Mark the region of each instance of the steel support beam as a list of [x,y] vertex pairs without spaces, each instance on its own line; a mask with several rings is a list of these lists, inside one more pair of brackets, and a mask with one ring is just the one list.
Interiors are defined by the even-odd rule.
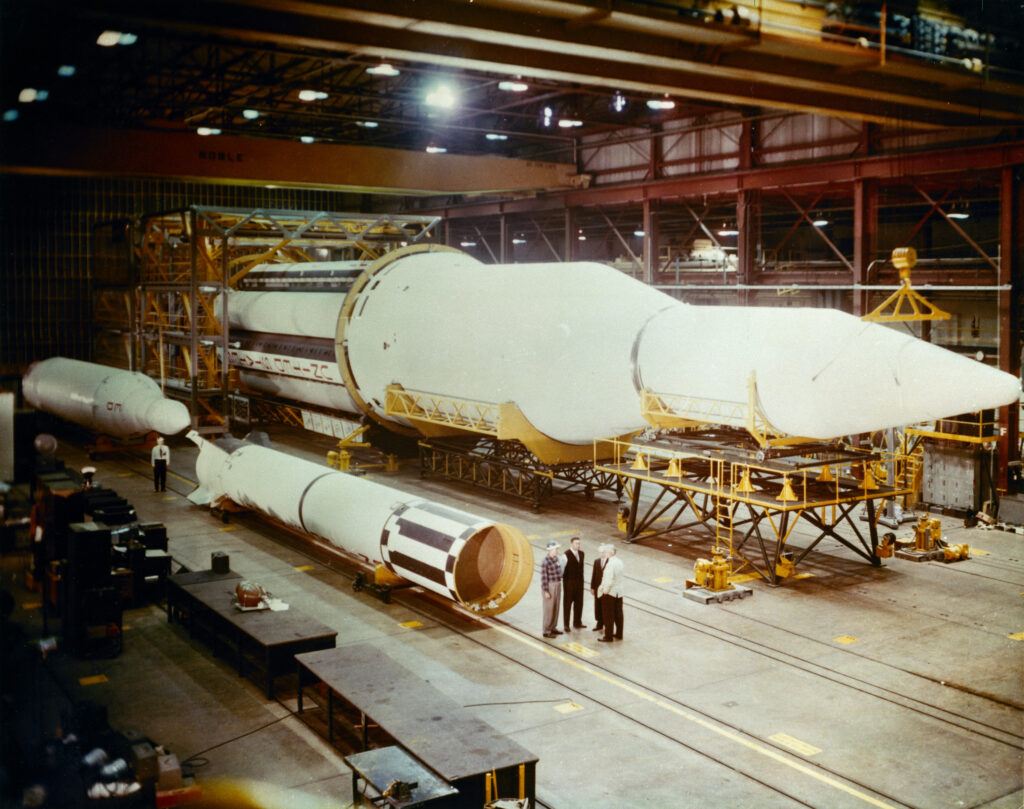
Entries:
[[[1001,287],[998,300],[999,334],[999,369],[1016,375],[1021,373],[1021,309],[1024,304],[1024,254],[1024,190],[1021,183],[1022,165],[1005,167],[1002,173],[1000,199],[1000,245],[999,280]],[[1015,404],[999,409],[998,461],[996,487],[1000,491],[1008,491],[1010,480],[1008,464],[1010,460],[1019,460],[1018,440],[1019,436],[1019,406]]]

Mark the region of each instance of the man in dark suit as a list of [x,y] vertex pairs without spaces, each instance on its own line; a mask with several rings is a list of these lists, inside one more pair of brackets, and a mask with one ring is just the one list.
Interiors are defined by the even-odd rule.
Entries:
[[597,590],[600,586],[602,579],[604,566],[607,561],[602,554],[594,561],[590,584],[590,591],[594,599],[594,608],[595,622],[594,631],[603,631],[603,616],[602,612],[601,601],[597,594]]
[[570,614],[573,618],[572,627],[579,629],[586,628],[582,621],[584,581],[584,554],[580,549],[580,540],[579,536],[573,536],[570,541],[570,545],[564,556],[564,565],[562,575],[563,605],[563,618],[564,630],[568,633],[570,626]]

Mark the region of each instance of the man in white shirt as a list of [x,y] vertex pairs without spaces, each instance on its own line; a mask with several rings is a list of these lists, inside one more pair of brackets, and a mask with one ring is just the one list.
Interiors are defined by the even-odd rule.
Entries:
[[599,642],[610,642],[623,639],[623,597],[624,567],[622,562],[615,557],[616,551],[613,544],[605,544],[600,547],[601,557],[604,562],[601,580],[596,592],[601,604],[604,633],[603,637],[598,638]]
[[170,452],[163,437],[158,437],[156,445],[153,448],[151,454],[151,464],[153,471],[154,491],[166,491],[166,474],[170,456]]

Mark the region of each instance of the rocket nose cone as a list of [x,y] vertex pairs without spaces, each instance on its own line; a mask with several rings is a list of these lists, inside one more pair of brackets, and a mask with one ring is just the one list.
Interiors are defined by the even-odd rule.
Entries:
[[147,410],[146,416],[149,428],[165,435],[174,435],[181,432],[190,426],[190,417],[187,407],[181,402],[163,398],[154,402]]
[[908,384],[910,388],[919,391],[917,402],[924,412],[920,420],[937,419],[999,407],[1017,402],[1021,394],[1021,381],[1014,376],[979,362],[920,341],[914,341],[900,355],[894,373]]

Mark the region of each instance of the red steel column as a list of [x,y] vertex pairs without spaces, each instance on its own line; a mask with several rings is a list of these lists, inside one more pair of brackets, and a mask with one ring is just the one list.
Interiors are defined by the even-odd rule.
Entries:
[[[855,286],[869,284],[868,269],[877,250],[878,230],[878,200],[877,181],[869,179],[859,179],[854,182],[854,270],[852,282]],[[855,289],[853,293],[852,314],[859,317],[868,312],[866,291]]]
[[[1024,191],[1020,183],[1022,166],[1009,166],[1002,170],[1000,201],[999,324],[999,369],[1015,375],[1021,373],[1021,308],[1024,298],[1022,291],[1024,284],[1024,243]],[[1015,403],[999,409],[998,464],[995,484],[999,491],[1009,491],[1009,461],[1018,459],[1019,405]]]

